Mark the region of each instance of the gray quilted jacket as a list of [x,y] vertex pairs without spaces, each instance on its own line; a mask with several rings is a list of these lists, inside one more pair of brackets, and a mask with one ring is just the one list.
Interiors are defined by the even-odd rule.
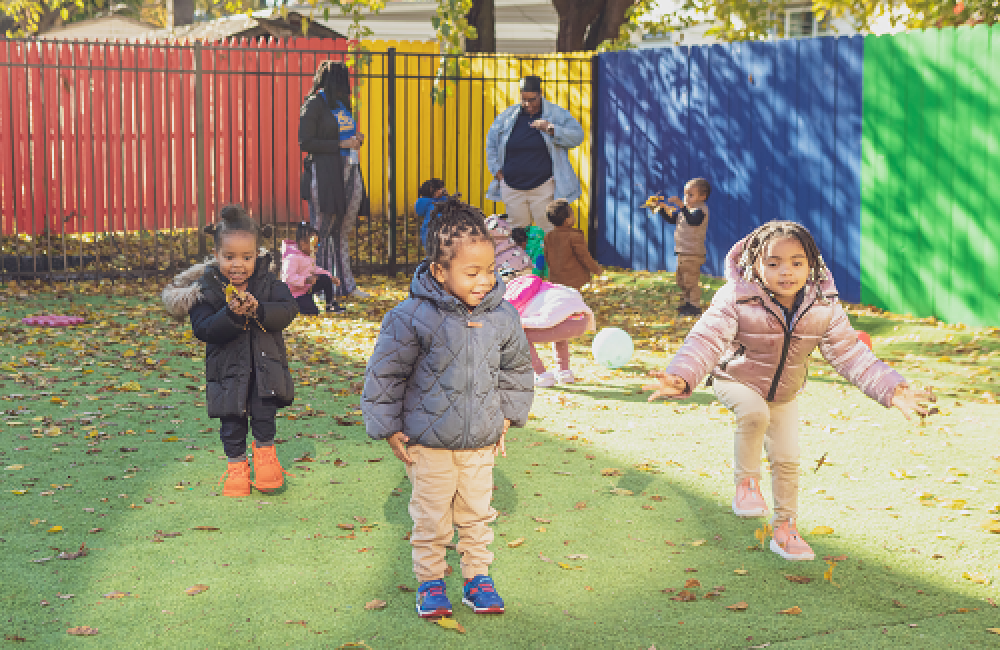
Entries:
[[471,311],[432,278],[426,260],[417,268],[410,286],[410,297],[385,315],[373,354],[368,362],[361,406],[368,436],[378,441],[402,431],[413,444],[446,449],[478,449],[497,443],[506,417],[516,428],[525,425],[533,399],[533,378],[528,343],[515,308],[503,299],[504,283],[498,278],[495,288]]

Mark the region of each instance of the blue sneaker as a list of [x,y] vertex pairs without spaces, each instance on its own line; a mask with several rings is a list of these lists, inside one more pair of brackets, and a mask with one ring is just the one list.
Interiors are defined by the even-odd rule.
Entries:
[[445,593],[446,587],[444,580],[423,581],[418,588],[416,599],[416,610],[419,616],[426,618],[452,616],[452,606]]
[[466,582],[463,592],[463,603],[473,609],[475,613],[504,613],[504,602],[496,592],[493,581],[489,576],[478,575],[474,578]]

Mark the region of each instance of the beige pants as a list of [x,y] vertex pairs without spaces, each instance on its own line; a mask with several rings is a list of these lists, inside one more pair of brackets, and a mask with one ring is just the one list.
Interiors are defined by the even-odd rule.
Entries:
[[531,225],[533,220],[537,226],[547,233],[555,228],[546,217],[546,208],[554,199],[555,186],[554,177],[550,179],[535,189],[529,190],[519,190],[509,187],[505,182],[501,180],[501,200],[505,204],[508,220],[512,228],[517,227],[527,228]]
[[409,511],[414,524],[410,537],[414,572],[419,582],[444,578],[446,566],[446,545],[451,543],[457,527],[459,538],[457,549],[461,556],[462,577],[467,580],[479,575],[487,575],[494,556],[487,548],[495,536],[488,524],[496,519],[497,513],[492,507],[494,452],[492,447],[474,450],[455,451],[414,445],[407,450],[414,463],[406,468],[412,487]]
[[696,306],[700,306],[701,293],[700,280],[700,269],[706,259],[706,255],[678,254],[676,277],[676,282],[681,291],[684,302]]
[[736,484],[748,477],[760,480],[762,445],[766,451],[771,467],[775,523],[797,518],[799,474],[798,408],[795,400],[784,403],[769,403],[755,390],[741,383],[715,379],[714,386],[716,395],[721,403],[736,415],[736,428],[734,446],[734,471]]

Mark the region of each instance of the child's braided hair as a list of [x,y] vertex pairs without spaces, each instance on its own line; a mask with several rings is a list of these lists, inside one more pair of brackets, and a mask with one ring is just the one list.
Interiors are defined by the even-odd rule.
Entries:
[[447,269],[461,242],[486,241],[492,243],[492,238],[485,222],[485,217],[481,210],[460,200],[460,194],[456,194],[435,205],[430,216],[427,239],[427,260]]
[[256,237],[270,238],[273,234],[273,228],[269,225],[260,226],[240,205],[231,204],[223,207],[220,211],[216,223],[205,226],[203,231],[207,234],[212,235],[216,249],[220,248],[223,237],[228,234],[236,232],[243,232],[252,234]]
[[739,260],[739,264],[743,269],[744,279],[752,281],[760,281],[756,266],[766,251],[769,243],[773,240],[783,238],[795,238],[801,245],[805,252],[810,271],[809,281],[819,283],[829,275],[828,270],[812,235],[803,225],[794,222],[776,220],[765,223],[754,230],[745,240],[744,247]]

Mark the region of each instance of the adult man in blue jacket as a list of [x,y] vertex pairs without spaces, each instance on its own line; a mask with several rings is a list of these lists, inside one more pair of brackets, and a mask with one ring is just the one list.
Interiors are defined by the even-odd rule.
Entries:
[[545,215],[546,206],[555,199],[560,198],[573,202],[581,195],[580,183],[569,161],[568,152],[583,143],[585,137],[581,125],[567,110],[544,99],[540,76],[526,76],[520,81],[521,102],[504,110],[494,121],[487,136],[487,165],[494,178],[487,192],[488,200],[504,202],[509,221],[513,227],[529,227],[533,221],[547,233],[554,228]]

